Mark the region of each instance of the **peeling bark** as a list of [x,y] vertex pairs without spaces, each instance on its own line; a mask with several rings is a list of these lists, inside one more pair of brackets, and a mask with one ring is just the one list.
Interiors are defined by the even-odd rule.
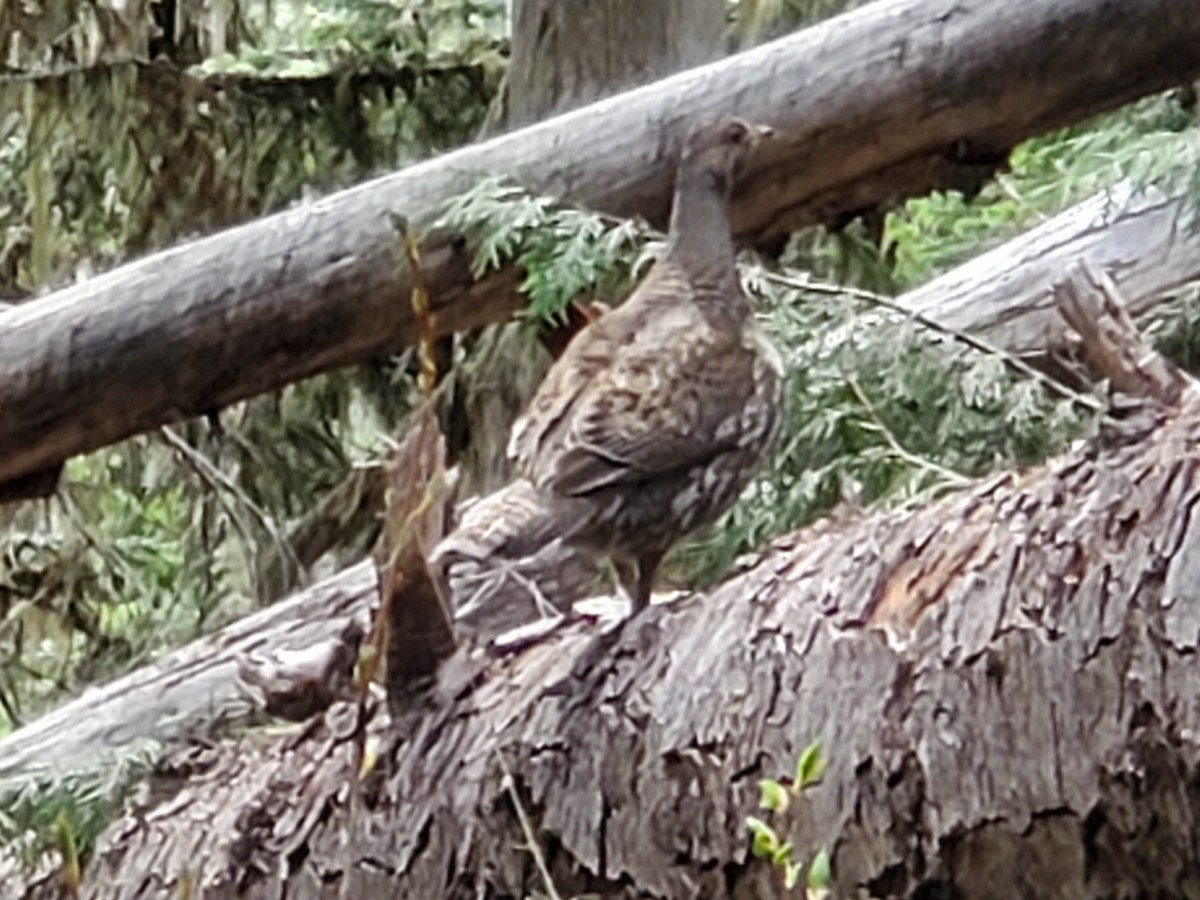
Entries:
[[[943,186],[976,184],[999,164],[1015,142],[1195,77],[1200,70],[1200,21],[1190,0],[1153,0],[1116,4],[1099,0],[888,0],[868,5],[792,36],[278,214],[157,254],[0,314],[0,489],[55,469],[64,459],[174,420],[208,412],[261,392],[412,343],[417,329],[404,303],[411,286],[396,270],[393,213],[425,230],[446,202],[485,175],[506,174],[532,190],[622,215],[664,216],[669,197],[673,149],[685,125],[699,116],[732,111],[776,126],[776,141],[748,173],[735,208],[735,229],[743,240],[766,241],[807,223],[835,222],[891,199]],[[458,235],[430,236],[421,254],[444,333],[505,319],[518,303],[511,270],[473,284]]]
[[[82,897],[163,897],[187,873],[195,896],[230,897],[519,897],[541,888],[501,773],[510,771],[559,891],[564,896],[749,898],[787,895],[766,863],[748,860],[743,818],[756,805],[756,779],[786,775],[806,743],[819,737],[831,762],[822,781],[779,822],[803,859],[823,845],[831,850],[837,895],[929,898],[1193,896],[1200,887],[1200,669],[1200,523],[1200,392],[1191,382],[1149,377],[1140,415],[1112,421],[1095,442],[1028,472],[1004,474],[923,509],[824,522],[777,542],[709,596],[690,595],[622,623],[577,621],[390,720],[380,707],[370,724],[379,750],[352,818],[346,819],[355,709],[339,706],[286,740],[255,738],[187,753],[153,787],[152,800],[113,826],[85,875]],[[1096,277],[1074,286],[1097,319],[1108,287]],[[1128,328],[1096,328],[1091,342],[1136,351]],[[1153,372],[1140,351],[1109,353],[1105,358]],[[47,881],[24,896],[64,896]]]

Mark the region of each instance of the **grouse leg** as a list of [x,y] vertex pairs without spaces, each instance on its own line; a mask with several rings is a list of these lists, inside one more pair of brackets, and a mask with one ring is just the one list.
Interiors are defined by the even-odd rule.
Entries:
[[609,564],[619,595],[628,600],[632,609],[636,608],[636,590],[639,573],[639,569],[636,558],[615,553],[609,557]]
[[664,554],[660,549],[638,556],[636,563],[637,575],[632,596],[632,613],[635,614],[646,608],[650,603],[655,575]]
[[630,602],[631,614],[639,612],[649,605],[652,592],[654,578],[659,563],[663,555],[663,551],[655,551],[637,556],[630,556],[622,554],[614,554],[610,559],[610,563],[617,579],[621,593]]

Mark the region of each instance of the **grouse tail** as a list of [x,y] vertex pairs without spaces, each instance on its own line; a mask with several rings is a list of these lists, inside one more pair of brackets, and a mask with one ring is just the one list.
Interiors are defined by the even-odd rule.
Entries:
[[556,504],[547,503],[528,480],[518,479],[496,492],[473,502],[460,511],[460,520],[454,531],[438,543],[431,558],[435,565],[456,558],[483,560],[494,558],[515,559],[530,556],[557,538],[566,537],[564,526],[567,522]]
[[511,628],[569,608],[595,576],[595,564],[591,557],[565,543],[581,522],[580,512],[572,501],[555,498],[548,501],[527,480],[521,479],[463,508],[457,528],[436,546],[429,560],[453,599],[456,628],[470,639],[496,635]]

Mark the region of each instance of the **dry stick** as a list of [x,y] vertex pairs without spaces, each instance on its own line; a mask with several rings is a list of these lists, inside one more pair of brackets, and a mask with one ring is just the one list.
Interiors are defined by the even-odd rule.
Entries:
[[427,283],[421,263],[417,239],[405,221],[394,213],[392,219],[393,225],[400,233],[412,283],[411,302],[419,330],[418,350],[419,358],[419,368],[418,385],[425,403],[429,405],[433,400],[437,375],[436,348],[436,317],[431,308]]
[[15,708],[15,702],[9,695],[9,682],[3,679],[0,683],[0,710],[2,710],[9,721],[11,729],[15,730],[20,728],[25,724],[23,715]]
[[893,312],[979,352],[996,357],[1013,369],[1041,383],[1046,389],[1094,412],[1102,412],[1105,408],[1104,404],[1096,398],[1076,391],[1049,375],[1037,369],[1015,355],[1000,348],[983,339],[944,325],[922,313],[907,309],[889,298],[872,292],[848,286],[832,285],[795,278],[761,270],[761,277],[768,281],[794,289],[824,294],[849,296]]
[[59,812],[54,823],[57,845],[61,863],[59,870],[68,896],[73,900],[77,900],[82,877],[82,869],[80,863],[77,839],[71,824],[63,812]]
[[[436,358],[434,353],[435,323],[431,310],[426,282],[422,268],[416,240],[406,219],[398,214],[392,213],[391,223],[401,244],[412,283],[410,302],[420,330],[420,337],[418,345],[419,363],[418,385],[426,405],[432,402],[436,379]],[[373,655],[368,672],[363,673],[361,688],[365,700],[366,688],[374,677],[387,644],[387,630],[392,596],[385,594],[381,580],[380,605],[369,640]],[[385,488],[385,505],[388,492]]]
[[[22,621],[26,611],[37,605],[37,600],[33,598],[22,598],[9,606],[3,619],[0,619],[0,638],[4,637],[9,629],[15,628]],[[0,673],[4,673],[8,661],[0,661]]]
[[[352,750],[353,768],[347,803],[346,820],[352,824],[357,814],[366,753],[368,706],[371,685],[374,681],[389,644],[391,615],[395,594],[388,587],[380,571],[380,601],[368,640],[369,651],[357,667],[358,691],[355,729]],[[420,331],[418,347],[419,359],[418,385],[422,395],[421,417],[431,417],[436,388],[437,369],[435,350],[436,324],[429,300],[427,284],[421,264],[416,238],[404,217],[392,214],[391,223],[402,246],[412,285],[410,300]],[[348,828],[344,834],[343,857],[343,877],[337,895],[344,900],[348,897],[352,860],[350,832]],[[419,508],[407,512],[410,522],[422,512]],[[387,521],[380,541],[387,541]],[[395,512],[385,508],[385,518],[389,519]],[[400,540],[415,539],[401,531]],[[384,564],[395,565],[390,554]],[[421,428],[424,420],[419,418],[415,428]],[[390,487],[384,496],[391,494]]]
[[[286,536],[279,531],[272,517],[205,456],[189,444],[169,426],[161,426],[159,432],[168,445],[175,449],[200,477],[216,490],[218,498],[226,492],[234,497],[258,519],[276,546],[299,571],[304,572],[306,568],[299,559]],[[233,520],[241,526],[235,511],[227,506]],[[247,534],[246,539],[249,544],[251,536]]]
[[[411,427],[420,430],[433,415],[433,406],[437,394],[436,319],[430,303],[428,284],[421,261],[418,241],[407,220],[393,211],[390,215],[391,224],[400,243],[411,281],[410,304],[419,329],[418,352],[418,385],[422,398],[422,405]],[[379,662],[389,645],[389,627],[393,597],[381,570],[380,585],[380,604],[370,638],[373,658],[370,672],[365,674],[364,683],[369,683],[374,678]],[[391,501],[390,471],[385,490],[385,526],[379,541],[386,542],[389,531],[387,524],[391,511],[387,508]],[[394,552],[397,548],[384,546],[388,553],[383,564],[389,568],[395,565]],[[411,519],[419,513],[419,508],[406,513]],[[435,419],[431,426],[437,428]]]
[[503,786],[512,800],[522,831],[526,840],[526,848],[531,853],[548,895],[553,900],[563,900],[554,884],[525,809],[516,791],[514,777],[498,747],[494,751],[496,755],[503,773]]
[[1114,390],[1133,396],[1150,397],[1169,409],[1177,406],[1184,392],[1193,381],[1187,374],[1168,361],[1148,344],[1131,319],[1116,284],[1108,274],[1083,260],[1068,267],[1067,277],[1054,286],[1059,311],[1067,322],[1081,337],[1084,347],[1096,368],[1109,379]]

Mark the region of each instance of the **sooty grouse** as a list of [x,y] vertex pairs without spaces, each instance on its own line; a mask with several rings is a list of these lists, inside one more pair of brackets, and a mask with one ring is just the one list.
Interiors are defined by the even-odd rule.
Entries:
[[648,603],[657,566],[668,549],[686,534],[714,520],[732,504],[770,452],[781,404],[781,363],[756,323],[736,269],[729,214],[729,195],[739,161],[766,131],[735,119],[698,126],[686,137],[677,173],[667,249],[626,302],[581,330],[552,367],[523,415],[515,424],[509,447],[518,478],[468,509],[458,528],[435,549],[434,563],[449,568],[457,558],[491,563],[528,557],[557,538],[596,557],[610,556],[636,611]]

